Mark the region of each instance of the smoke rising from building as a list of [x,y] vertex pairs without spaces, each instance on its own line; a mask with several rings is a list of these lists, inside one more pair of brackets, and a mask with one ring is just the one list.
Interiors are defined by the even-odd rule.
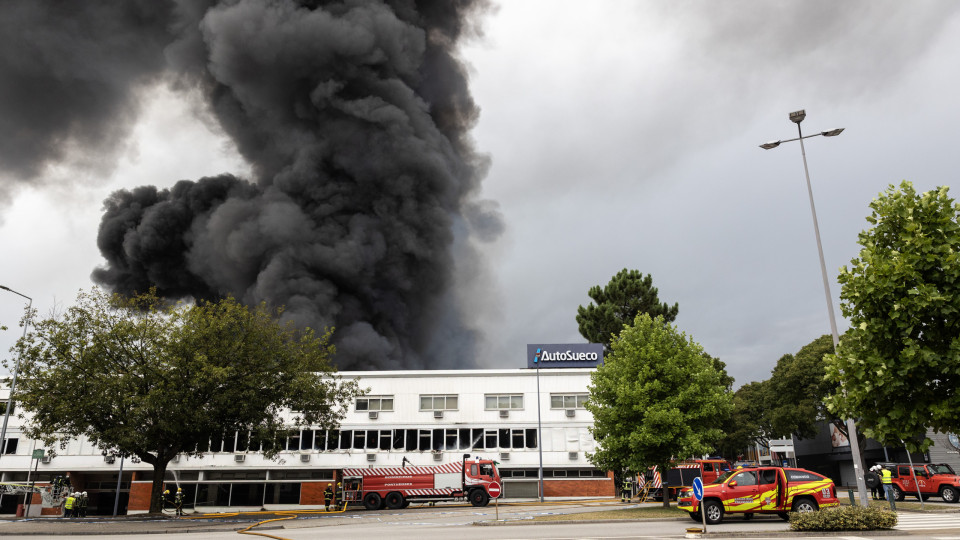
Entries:
[[[170,190],[147,186],[116,192],[106,201],[97,243],[108,264],[94,271],[93,278],[116,292],[130,293],[156,286],[162,296],[210,299],[232,294],[243,301],[285,305],[287,317],[312,328],[336,327],[337,364],[350,369],[470,367],[475,336],[455,302],[455,278],[470,274],[453,270],[461,252],[470,252],[472,242],[495,239],[503,225],[494,205],[476,198],[487,160],[474,150],[468,133],[479,115],[468,89],[465,69],[456,56],[457,41],[474,30],[469,20],[487,7],[483,1],[294,2],[282,0],[186,1],[172,2],[69,3],[78,13],[73,24],[89,21],[92,27],[63,35],[73,42],[60,43],[61,29],[74,27],[45,1],[27,10],[50,43],[30,43],[40,57],[72,47],[69,76],[40,66],[21,74],[39,87],[50,85],[61,104],[40,95],[33,108],[65,109],[69,117],[38,127],[31,135],[42,144],[8,168],[26,178],[59,158],[65,140],[93,153],[119,145],[133,120],[137,87],[160,79],[203,92],[217,121],[255,171],[251,180],[227,174],[176,183]],[[107,88],[101,107],[88,108],[69,92],[79,85],[87,95]],[[3,158],[18,148],[0,147]]]

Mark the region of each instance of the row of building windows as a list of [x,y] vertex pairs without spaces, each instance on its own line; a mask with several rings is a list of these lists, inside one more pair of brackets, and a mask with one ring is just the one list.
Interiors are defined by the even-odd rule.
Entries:
[[[424,412],[433,411],[454,411],[459,409],[458,395],[449,394],[419,395],[419,410]],[[524,410],[524,394],[484,394],[484,410]],[[389,412],[394,410],[394,396],[389,395],[357,397],[354,409],[359,412],[374,411],[378,412],[383,411]],[[551,393],[550,397],[551,409],[583,409],[588,397],[587,393]]]
[[[493,428],[476,427],[466,428],[335,430],[305,429],[287,437],[283,450],[290,451],[384,450],[419,451],[537,449],[537,428]],[[251,440],[248,434],[212,437],[208,445],[202,445],[197,449],[202,452],[225,453],[259,451],[263,446]]]

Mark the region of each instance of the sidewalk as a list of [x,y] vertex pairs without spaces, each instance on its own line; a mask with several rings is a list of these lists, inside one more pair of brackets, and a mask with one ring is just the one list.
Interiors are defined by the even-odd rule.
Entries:
[[[173,517],[161,517],[133,516],[117,518],[108,517],[100,518],[69,519],[57,518],[7,519],[0,520],[0,536],[19,535],[53,536],[58,535],[117,535],[128,536],[154,534],[222,532],[241,530],[263,519],[233,517],[214,519],[177,519]],[[277,529],[268,525],[256,528],[260,530]]]

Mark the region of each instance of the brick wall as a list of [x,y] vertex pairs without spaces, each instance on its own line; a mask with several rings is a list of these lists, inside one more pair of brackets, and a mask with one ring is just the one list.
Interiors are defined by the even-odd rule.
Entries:
[[615,487],[611,478],[598,478],[596,479],[582,479],[560,480],[553,479],[544,481],[544,497],[590,497],[594,496],[601,497],[612,497],[616,495]]
[[300,500],[300,505],[324,505],[324,491],[328,483],[331,483],[336,493],[336,483],[329,481],[323,481],[321,482],[305,482],[301,483]]
[[152,485],[152,481],[144,481],[140,482],[131,482],[130,489],[128,507],[128,511],[148,511],[150,507],[150,500]]

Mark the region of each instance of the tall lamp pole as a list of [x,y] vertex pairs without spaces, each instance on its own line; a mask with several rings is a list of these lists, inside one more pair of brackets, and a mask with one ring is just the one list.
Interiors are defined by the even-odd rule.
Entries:
[[[15,389],[23,352],[21,347],[19,352],[12,376],[12,381],[10,386],[2,428],[0,431],[0,457],[6,452],[7,441],[6,436],[9,418],[12,410],[12,406]],[[28,299],[27,317],[24,321],[23,337],[25,338],[29,321],[30,311],[32,308],[32,298],[0,284],[0,289],[2,289]]]
[[[835,353],[839,343],[839,337],[824,256],[807,162],[803,143],[803,139],[818,136],[831,137],[839,135],[845,128],[840,128],[805,136],[802,133],[801,123],[805,118],[805,110],[789,113],[789,119],[798,125],[798,138],[774,141],[759,145],[764,149],[770,149],[775,148],[783,142],[799,141],[800,143],[806,181],[818,251],[821,270],[834,348]],[[864,507],[869,505],[864,477],[862,460],[860,454],[855,421],[849,417],[846,422],[850,446],[854,464],[856,483],[861,503]]]

